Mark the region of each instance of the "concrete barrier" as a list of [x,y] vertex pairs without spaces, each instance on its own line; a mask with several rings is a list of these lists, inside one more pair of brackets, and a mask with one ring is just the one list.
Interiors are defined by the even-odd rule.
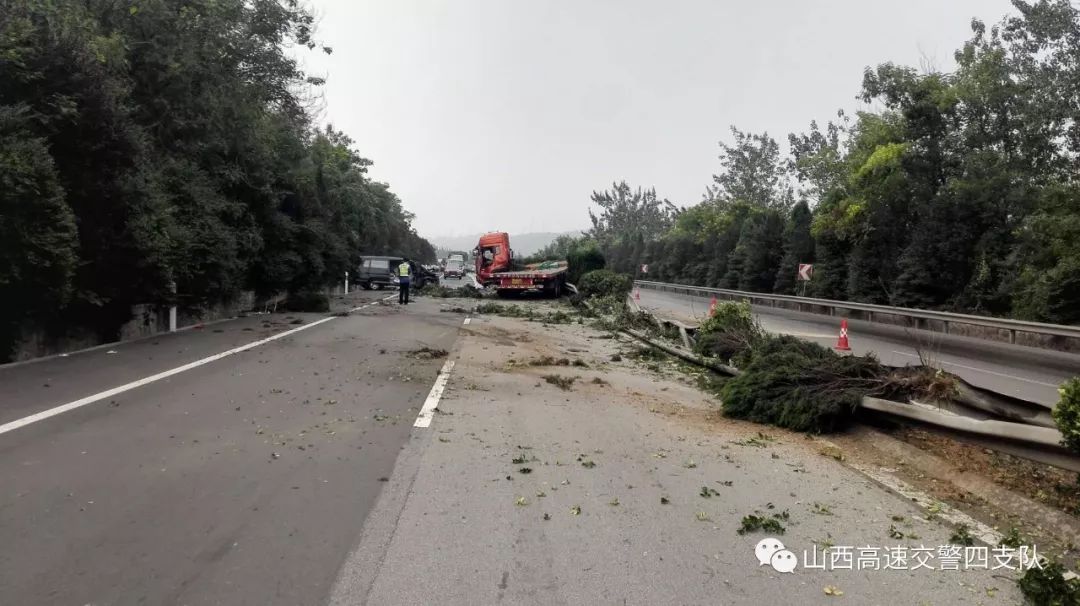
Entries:
[[[15,348],[12,362],[21,362],[50,355],[81,350],[109,343],[127,342],[168,332],[170,328],[169,305],[139,304],[131,308],[130,319],[117,327],[114,338],[103,338],[99,332],[90,327],[73,325],[59,331],[32,324],[23,326],[21,337]],[[232,317],[255,308],[256,300],[254,292],[244,291],[231,301],[205,306],[177,306],[177,327],[182,328]]]

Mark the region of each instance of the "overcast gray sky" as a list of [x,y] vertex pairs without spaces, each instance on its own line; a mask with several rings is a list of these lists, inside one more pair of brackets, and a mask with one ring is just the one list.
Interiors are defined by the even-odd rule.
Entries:
[[416,217],[415,225],[423,236],[445,236],[484,231],[562,231],[587,227],[589,193],[622,179],[647,187],[681,205],[696,203],[717,167],[717,141],[727,138],[729,124],[754,132],[766,131],[784,143],[788,132],[804,130],[812,118],[824,123],[840,108],[854,110],[863,67],[887,61],[919,66],[928,60],[939,69],[952,69],[952,53],[969,35],[972,16],[994,23],[1012,9],[1007,0],[791,0],[787,1],[645,0],[310,0],[320,20],[318,38],[335,49],[333,55],[302,54],[309,72],[326,77],[324,120],[352,135],[361,153],[373,160],[372,177],[389,183]]

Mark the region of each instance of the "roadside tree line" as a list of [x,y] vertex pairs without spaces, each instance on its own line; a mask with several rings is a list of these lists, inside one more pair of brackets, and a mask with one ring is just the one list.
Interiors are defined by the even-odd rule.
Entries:
[[411,228],[412,217],[389,187],[366,176],[369,165],[342,131],[315,125],[311,114],[322,79],[304,74],[288,49],[332,53],[313,38],[313,17],[295,0],[177,0],[53,2],[46,0],[0,0],[0,296],[6,312],[0,318],[0,359],[7,355],[26,326],[44,326],[60,333],[74,326],[93,329],[106,339],[128,318],[132,304],[180,301],[187,306],[213,305],[251,290],[260,295],[319,290],[356,265],[361,252],[396,253],[427,261],[434,260],[434,249]]
[[649,279],[763,292],[795,293],[798,263],[814,263],[814,275],[805,292],[811,296],[922,308],[954,310],[1063,323],[1080,322],[1080,12],[1066,0],[1013,1],[1015,12],[992,27],[973,20],[971,38],[955,53],[956,69],[948,74],[888,63],[866,69],[859,97],[866,104],[863,110],[788,136],[788,154],[770,135],[746,133],[733,127],[731,143],[720,143],[720,167],[699,204],[680,209],[651,189],[633,188],[624,182],[593,194],[592,228],[583,240],[554,243],[550,249],[597,246],[611,269],[634,274],[641,264],[649,264]]

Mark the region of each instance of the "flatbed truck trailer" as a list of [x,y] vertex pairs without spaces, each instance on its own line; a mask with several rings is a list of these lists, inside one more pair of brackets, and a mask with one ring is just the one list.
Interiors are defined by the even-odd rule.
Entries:
[[500,296],[509,296],[522,293],[538,293],[554,297],[560,297],[566,289],[566,282],[568,266],[566,261],[549,261],[517,267],[514,262],[514,254],[510,247],[509,236],[506,232],[492,232],[482,236],[474,252],[477,280],[483,287],[494,287]]

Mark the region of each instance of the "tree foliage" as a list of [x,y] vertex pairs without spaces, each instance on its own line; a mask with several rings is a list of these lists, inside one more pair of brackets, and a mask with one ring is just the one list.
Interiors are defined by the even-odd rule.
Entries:
[[4,355],[17,337],[15,327],[28,322],[63,330],[75,323],[112,337],[135,303],[206,305],[229,300],[245,289],[264,294],[322,288],[355,264],[361,252],[407,254],[418,259],[433,259],[433,250],[411,227],[412,217],[386,185],[371,181],[366,174],[370,162],[358,155],[350,138],[330,127],[315,128],[308,113],[312,87],[322,82],[303,73],[286,49],[292,45],[329,53],[313,39],[313,17],[295,0],[148,0],[144,2],[1,0],[0,11],[0,233],[5,237],[0,259],[0,297],[14,305],[0,339]]
[[839,112],[836,121],[788,136],[789,153],[786,157],[768,134],[749,134],[732,127],[730,142],[721,143],[720,168],[699,204],[670,210],[636,230],[628,225],[641,205],[621,202],[626,195],[593,196],[602,209],[593,229],[611,267],[625,272],[646,261],[653,279],[755,291],[796,292],[796,264],[813,262],[816,268],[806,294],[826,298],[999,315],[1062,323],[1080,322],[1080,39],[1080,11],[1067,0],[1013,1],[1015,12],[992,27],[974,19],[971,37],[955,54],[956,68],[947,74],[887,63],[866,69],[858,96],[871,108],[851,116]]

